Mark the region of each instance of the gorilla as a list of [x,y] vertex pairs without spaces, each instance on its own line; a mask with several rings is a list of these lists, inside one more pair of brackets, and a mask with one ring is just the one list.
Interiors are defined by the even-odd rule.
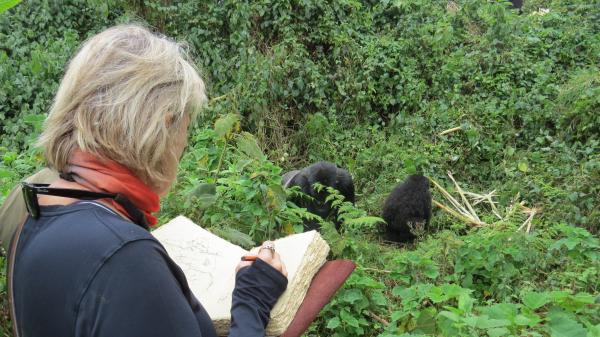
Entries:
[[383,206],[382,217],[387,223],[385,234],[385,239],[396,242],[411,242],[417,237],[410,231],[415,227],[423,228],[428,225],[431,217],[431,208],[432,198],[429,189],[429,182],[428,178],[421,175],[411,175],[401,184],[395,187],[385,201]]
[[[329,202],[325,202],[328,195],[327,191],[323,189],[318,193],[312,185],[316,182],[336,189],[344,196],[345,200],[354,203],[355,201],[355,195],[354,186],[351,175],[345,169],[339,168],[334,164],[326,161],[321,161],[299,170],[295,170],[284,174],[282,178],[282,183],[285,188],[295,186],[299,186],[302,192],[307,195],[311,196],[314,200],[309,200],[300,197],[290,200],[300,207],[304,207],[310,212],[319,216],[324,219],[333,216],[333,221],[338,231],[341,224],[337,218],[337,214]],[[316,220],[305,220],[304,225],[305,231],[321,228]]]
[[523,0],[510,0],[510,1],[512,4],[512,8],[521,10],[521,9],[523,5]]

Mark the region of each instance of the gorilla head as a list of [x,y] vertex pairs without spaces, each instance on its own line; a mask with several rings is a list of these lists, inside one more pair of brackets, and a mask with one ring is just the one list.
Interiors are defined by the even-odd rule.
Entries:
[[[332,208],[331,203],[325,201],[328,195],[327,191],[324,189],[319,192],[314,188],[313,184],[317,182],[322,185],[331,187],[337,190],[344,196],[345,200],[354,203],[355,199],[354,187],[352,178],[348,172],[332,163],[323,161],[318,162],[300,170],[291,171],[283,175],[283,183],[284,187],[299,186],[302,192],[312,197],[313,201],[305,198],[295,198],[291,201],[301,207],[305,207],[308,211],[325,219],[331,216],[336,228],[339,229],[340,223],[337,217],[337,212]],[[313,220],[305,220],[304,226],[305,230],[319,229],[319,223]]]
[[395,242],[410,242],[414,240],[415,236],[411,231],[412,228],[422,226],[428,226],[431,216],[431,205],[432,201],[431,194],[429,190],[429,179],[421,175],[410,175],[403,183],[396,186],[384,202],[383,208],[382,217],[387,223],[386,230],[386,239]]

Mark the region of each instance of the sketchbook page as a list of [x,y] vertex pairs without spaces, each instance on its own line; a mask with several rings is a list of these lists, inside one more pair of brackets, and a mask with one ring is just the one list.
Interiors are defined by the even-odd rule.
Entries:
[[329,245],[323,240],[318,232],[314,230],[307,232],[290,236],[274,241],[276,251],[280,254],[282,260],[288,272],[288,286],[286,290],[275,305],[271,312],[271,319],[266,331],[267,336],[279,336],[285,331],[293,319],[307,292],[313,277],[325,262],[329,251]]
[[241,258],[247,251],[213,234],[197,225],[189,219],[183,216],[178,216],[166,224],[153,231],[152,234],[163,244],[169,255],[182,269],[186,277],[191,290],[206,310],[213,321],[229,326],[232,293],[235,283],[235,269]]

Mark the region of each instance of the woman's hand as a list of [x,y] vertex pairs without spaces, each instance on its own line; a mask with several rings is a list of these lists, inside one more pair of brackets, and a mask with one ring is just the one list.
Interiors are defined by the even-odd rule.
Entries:
[[[287,271],[285,266],[281,260],[280,255],[273,249],[264,247],[274,247],[273,241],[265,241],[259,249],[256,256],[283,274],[287,279]],[[242,268],[249,266],[254,262],[251,261],[241,261],[236,268],[236,273]]]

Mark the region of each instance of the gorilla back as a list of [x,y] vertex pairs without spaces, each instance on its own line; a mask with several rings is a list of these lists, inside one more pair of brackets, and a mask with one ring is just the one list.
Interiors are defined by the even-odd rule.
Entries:
[[410,242],[414,240],[415,236],[411,231],[411,226],[428,225],[431,217],[431,194],[429,190],[429,179],[421,175],[411,175],[401,184],[396,186],[384,202],[382,216],[387,224],[385,233],[386,239],[395,242]]
[[[313,184],[317,182],[325,186],[331,187],[337,190],[344,196],[345,200],[354,203],[355,199],[354,187],[351,175],[345,169],[339,168],[333,163],[323,161],[318,162],[300,170],[291,171],[283,175],[282,183],[286,187],[299,186],[303,193],[313,198],[313,200],[308,200],[305,198],[295,198],[291,200],[297,205],[305,208],[310,212],[326,219],[333,215],[333,222],[338,230],[341,224],[337,218],[338,214],[332,207],[330,202],[325,202],[328,194],[325,190],[318,192],[314,188]],[[320,228],[318,222],[314,220],[305,220],[304,225],[305,231]]]

